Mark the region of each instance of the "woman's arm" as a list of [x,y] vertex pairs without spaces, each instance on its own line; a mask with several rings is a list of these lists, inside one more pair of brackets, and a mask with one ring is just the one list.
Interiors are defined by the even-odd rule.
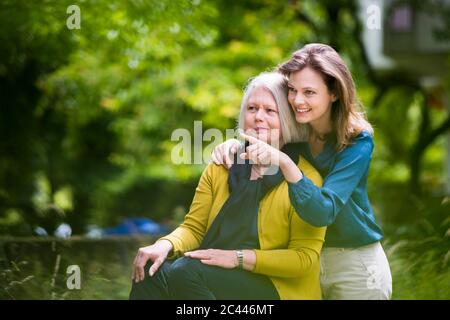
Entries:
[[[237,268],[239,265],[238,254],[238,250],[207,249],[203,250],[197,250],[185,253],[185,256],[196,259],[200,260],[204,264],[230,269]],[[249,271],[253,271],[256,263],[256,253],[252,250],[242,250],[243,254],[243,269]]]
[[295,182],[300,180],[303,176],[303,175],[297,165],[288,155],[266,143],[258,139],[248,135],[241,133],[241,137],[249,142],[250,145],[246,148],[246,152],[239,156],[243,159],[249,159],[257,164],[268,165],[274,165],[279,166],[281,170],[286,181],[291,182]]
[[373,142],[371,137],[367,134],[357,138],[354,144],[347,147],[338,154],[334,168],[325,178],[324,184],[321,188],[314,185],[307,174],[297,181],[289,183],[289,193],[290,199],[298,215],[303,219],[316,227],[327,226],[332,224],[341,210],[346,204],[364,175],[367,175],[373,151]]
[[184,252],[198,248],[206,232],[208,221],[213,200],[212,184],[213,178],[213,165],[208,165],[202,174],[198,185],[190,208],[181,225],[168,235],[160,239],[168,240],[172,243],[173,249],[172,253],[169,258],[179,256]]
[[296,165],[286,154],[255,138],[244,134],[240,135],[251,144],[244,153],[239,156],[243,159],[249,159],[256,163],[279,165],[285,178],[288,182],[290,199],[296,211],[302,219],[317,227],[327,226],[332,224],[341,210],[346,204],[361,180],[363,176],[367,174],[373,151],[373,140],[369,133],[365,133],[355,139],[355,143],[347,147],[338,154],[333,170],[328,174],[322,187],[315,186],[313,182],[308,178],[308,173],[303,174]]
[[[256,258],[256,263],[253,272],[280,277],[297,277],[309,273],[319,262],[320,253],[324,241],[326,228],[322,227],[318,228],[313,226],[300,218],[291,204],[289,215],[289,230],[287,230],[290,236],[287,248],[282,248],[274,250],[255,250]],[[315,187],[321,187],[323,182],[322,178],[315,168],[305,160],[301,160],[299,164],[299,172],[300,168],[310,180]]]
[[319,263],[320,253],[324,240],[326,228],[317,228],[312,226],[299,218],[292,206],[290,217],[290,239],[287,249],[263,250],[254,250],[255,254],[256,262],[253,272],[263,274],[268,276],[283,277],[299,277],[309,273],[313,267]]
[[157,240],[154,244],[139,249],[133,264],[134,265],[132,278],[137,282],[141,281],[145,278],[144,267],[150,259],[153,263],[149,271],[150,277],[155,273],[166,258],[173,258],[180,255],[181,253],[192,249],[198,247],[201,242],[206,231],[210,210],[212,203],[212,165],[209,165],[204,171],[199,181],[191,207],[182,224],[170,234]]
[[[309,273],[311,269],[319,262],[320,252],[324,241],[325,231],[326,228],[316,228],[301,220],[295,212],[294,208],[291,206],[290,219],[290,229],[285,231],[291,235],[287,248],[270,250],[242,250],[244,254],[243,269],[248,271],[276,277],[297,277]],[[238,267],[237,250],[205,249],[207,250],[197,250],[185,253],[186,256],[199,260],[204,264],[216,266],[228,269],[232,269]]]
[[[278,165],[278,163],[272,163],[277,156],[280,159],[279,164],[286,181],[291,182],[298,182],[303,176],[300,170],[298,169],[297,164],[292,161],[289,156],[275,148],[268,145],[261,141],[260,145],[252,148],[257,150],[259,146],[259,153],[272,154],[272,157],[268,161],[272,164]],[[228,170],[233,162],[232,155],[236,153],[240,146],[240,142],[236,139],[229,139],[214,148],[211,158],[214,163],[218,165],[224,165]],[[247,135],[243,134],[242,136],[254,144],[260,141]],[[256,152],[256,156],[250,159],[256,163],[259,163],[257,158],[258,152]]]

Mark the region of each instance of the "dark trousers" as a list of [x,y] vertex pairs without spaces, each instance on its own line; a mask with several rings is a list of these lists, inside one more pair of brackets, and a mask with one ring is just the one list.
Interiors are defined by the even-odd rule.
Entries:
[[200,260],[183,257],[172,262],[167,260],[163,263],[157,272],[150,278],[148,271],[152,263],[150,260],[145,267],[145,276],[144,280],[138,283],[133,282],[130,297],[131,300],[166,300],[170,299],[181,300],[232,300],[236,299],[240,300],[244,299],[253,300],[280,300],[279,296],[271,280],[266,276],[252,273],[244,270],[236,269],[226,269],[202,264]]

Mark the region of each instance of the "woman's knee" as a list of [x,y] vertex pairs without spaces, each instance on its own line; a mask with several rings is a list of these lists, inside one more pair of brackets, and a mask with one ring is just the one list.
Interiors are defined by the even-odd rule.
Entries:
[[168,273],[168,280],[169,286],[174,285],[179,285],[185,282],[190,282],[195,279],[199,277],[201,273],[202,264],[199,260],[186,257],[182,257],[173,262],[170,269]]
[[138,299],[167,299],[168,295],[167,281],[166,280],[168,271],[170,268],[170,264],[164,262],[153,276],[149,276],[149,270],[153,263],[150,261],[144,266],[144,278],[142,281],[136,282],[132,279],[132,286],[129,297],[131,300]]

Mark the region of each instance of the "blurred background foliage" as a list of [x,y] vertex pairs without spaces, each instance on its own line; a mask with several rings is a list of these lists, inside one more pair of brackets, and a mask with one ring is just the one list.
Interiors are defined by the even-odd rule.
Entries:
[[[62,222],[70,224],[75,234],[83,234],[90,223],[104,227],[120,222],[124,217],[143,216],[162,222],[178,222],[189,207],[203,165],[174,165],[171,160],[171,150],[178,142],[171,141],[171,133],[178,128],[186,128],[193,134],[193,121],[202,120],[203,131],[209,128],[227,129],[235,127],[243,87],[249,78],[265,70],[270,70],[307,42],[323,42],[333,45],[349,64],[357,84],[359,96],[376,131],[369,191],[377,217],[385,231],[394,271],[403,281],[394,297],[403,298],[450,298],[450,278],[448,273],[450,222],[450,200],[445,191],[445,145],[448,141],[449,113],[443,108],[432,104],[423,88],[406,73],[377,74],[369,64],[361,40],[362,24],[357,18],[358,3],[349,0],[293,1],[249,0],[230,3],[225,0],[184,0],[76,1],[81,10],[81,30],[69,30],[66,25],[68,7],[74,1],[50,1],[0,0],[0,235],[30,236],[37,225],[51,232]],[[434,273],[438,275],[431,284],[425,284],[425,278]],[[450,73],[442,87],[448,94],[450,87]],[[446,283],[441,291],[432,290],[431,285]],[[410,293],[421,286],[427,286],[421,295]],[[416,261],[426,261],[432,272]],[[447,19],[449,11],[441,10]]]

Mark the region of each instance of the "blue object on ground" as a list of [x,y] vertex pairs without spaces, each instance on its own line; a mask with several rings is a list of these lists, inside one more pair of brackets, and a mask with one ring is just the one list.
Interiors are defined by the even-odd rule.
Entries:
[[128,218],[123,220],[121,224],[117,226],[104,229],[104,235],[126,235],[135,234],[156,235],[160,235],[168,232],[167,227],[159,224],[150,219],[146,218]]

